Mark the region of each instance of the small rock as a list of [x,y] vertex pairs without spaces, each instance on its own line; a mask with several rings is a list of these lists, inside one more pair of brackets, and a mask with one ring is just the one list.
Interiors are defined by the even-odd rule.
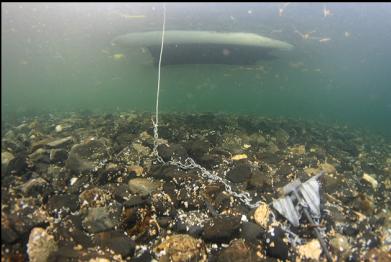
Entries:
[[133,207],[129,208],[125,207],[124,211],[123,211],[121,224],[126,228],[131,228],[135,226],[137,222],[138,218],[138,209]]
[[290,137],[289,135],[285,130],[280,128],[280,129],[277,130],[274,134],[275,138],[276,136],[276,141],[279,143],[286,144]]
[[238,261],[243,262],[249,262],[253,261],[256,256],[254,251],[252,250],[250,246],[245,243],[245,241],[241,240],[233,240],[227,248],[226,248],[220,253],[218,257],[217,262],[234,262]]
[[55,130],[57,132],[61,132],[63,129],[62,125],[56,125]]
[[90,208],[103,207],[107,205],[111,202],[112,198],[112,194],[108,190],[96,187],[94,187],[86,190],[82,192],[79,196],[79,200],[81,204],[82,209],[86,208]]
[[305,146],[303,145],[298,145],[296,146],[291,147],[290,146],[289,151],[292,153],[296,155],[304,155],[306,152]]
[[378,186],[378,182],[374,177],[369,175],[365,173],[364,172],[362,179],[364,181],[371,185],[374,190],[376,190]]
[[10,244],[14,243],[19,237],[17,233],[15,231],[11,226],[11,222],[6,214],[2,212],[1,215],[1,239],[3,243]]
[[130,192],[134,194],[144,195],[148,195],[157,190],[161,187],[161,183],[159,181],[155,181],[145,178],[136,178],[129,180],[128,184]]
[[34,262],[46,262],[51,254],[57,251],[58,248],[53,236],[48,234],[44,228],[40,228],[36,227],[38,228],[33,228],[30,234],[27,246],[27,252],[29,256],[29,261]]
[[53,148],[62,147],[72,143],[73,142],[73,138],[72,136],[68,136],[68,137],[63,138],[52,141],[46,144],[48,147]]
[[25,170],[28,166],[27,161],[25,153],[19,153],[15,155],[15,158],[10,161],[8,167],[7,171],[10,172],[14,172],[17,174],[22,173],[22,171],[26,171]]
[[264,242],[265,244],[266,254],[269,256],[285,260],[288,259],[289,251],[289,247],[288,243],[289,243],[285,235],[285,231],[283,230],[279,227],[273,227],[266,233]]
[[255,210],[254,217],[255,222],[259,225],[264,229],[267,229],[269,225],[270,221],[271,211],[269,205],[265,203],[261,203],[257,209]]
[[275,165],[279,163],[282,159],[282,156],[278,154],[269,152],[266,152],[262,153],[258,153],[257,155],[263,162]]
[[38,203],[32,198],[24,198],[16,200],[16,204],[14,205],[18,207],[18,212],[11,213],[8,217],[12,228],[19,236],[23,236],[28,235],[32,228],[37,227],[41,227],[47,225],[47,221],[49,216],[48,213],[38,206]]
[[160,144],[157,149],[159,154],[163,159],[165,161],[169,161],[172,159],[176,160],[180,160],[184,161],[188,156],[186,151],[184,147],[183,146],[179,144],[175,144],[169,145],[169,146],[165,144]]
[[111,193],[112,195],[117,201],[122,203],[124,201],[130,198],[128,197],[131,195],[129,189],[128,190],[128,185],[123,183],[118,183],[120,184],[109,184],[105,186],[105,189],[108,189]]
[[144,146],[138,143],[133,143],[132,146],[132,148],[136,151],[138,156],[148,156],[151,152],[150,148]]
[[43,179],[39,177],[39,178],[32,179],[20,186],[21,191],[25,194],[28,195],[38,195],[38,194],[43,192],[43,190],[47,187],[48,183]]
[[193,141],[187,144],[186,148],[189,153],[189,155],[193,158],[197,160],[203,156],[204,154],[208,153],[209,149],[210,146],[208,142],[201,140],[195,140],[197,141]]
[[231,160],[236,161],[244,159],[247,159],[248,158],[246,154],[237,154],[239,155],[235,155],[231,157]]
[[322,252],[322,250],[319,241],[316,239],[314,239],[303,245],[301,245],[297,247],[298,253],[301,259],[310,259],[315,261],[319,261],[320,260],[320,256]]
[[130,237],[119,232],[101,232],[103,233],[98,233],[96,237],[96,241],[97,245],[98,245],[105,249],[107,248],[122,256],[122,258],[128,257],[133,255],[135,248],[135,243]]
[[254,223],[250,222],[243,222],[241,229],[241,237],[250,242],[255,242],[262,237],[265,232],[264,231],[260,226]]
[[351,249],[351,246],[348,241],[348,238],[342,235],[337,233],[335,237],[329,241],[329,243],[332,249],[338,255],[341,260],[347,256]]
[[49,154],[50,160],[54,163],[64,163],[64,162],[68,157],[68,152],[64,149],[51,149],[50,152],[50,156]]
[[336,169],[332,164],[326,163],[324,163],[320,165],[321,170],[322,170],[329,174],[336,174]]
[[37,162],[50,163],[50,151],[46,149],[40,148],[37,149],[37,150],[32,153],[33,154],[28,155],[29,159],[33,162]]
[[314,175],[318,174],[321,170],[322,169],[314,168],[306,168],[305,167],[304,172],[309,175]]
[[113,205],[115,206],[105,207],[89,208],[87,215],[83,221],[83,227],[87,232],[92,233],[96,233],[109,230],[113,228],[118,225],[121,213],[121,209],[120,209],[119,205]]
[[7,169],[10,162],[15,158],[13,154],[9,152],[5,151],[1,153],[1,166],[2,174],[3,174],[7,173]]
[[227,178],[231,181],[235,183],[239,183],[243,182],[247,180],[251,177],[251,167],[248,165],[239,165],[235,167],[228,172],[227,173]]
[[104,161],[101,160],[107,160],[108,154],[107,147],[103,140],[90,139],[83,143],[79,144],[73,145],[69,153],[68,159],[66,161],[66,167],[70,170],[76,173],[87,171],[92,171],[104,165]]
[[266,141],[266,139],[259,133],[254,133],[249,136],[249,142],[252,144],[260,145],[265,143]]
[[188,235],[182,234],[167,236],[167,238],[154,248],[154,251],[159,258],[159,261],[170,261],[174,262],[189,261],[202,261],[206,262],[207,260],[206,248],[202,240],[196,239]]
[[270,186],[270,182],[268,177],[266,177],[266,175],[262,173],[258,170],[255,170],[252,174],[250,179],[248,182],[248,188],[254,188],[266,190]]
[[149,203],[149,199],[142,196],[136,195],[138,196],[130,196],[129,199],[124,202],[123,201],[123,206],[127,208],[138,206],[144,205],[148,203]]
[[217,154],[211,154],[207,153],[198,159],[200,165],[201,165],[208,169],[211,169],[220,164],[221,160],[221,156]]
[[390,250],[382,250],[378,248],[373,248],[368,251],[368,253],[364,256],[365,261],[391,261],[391,255]]
[[238,231],[239,227],[240,227],[241,217],[214,217],[210,222],[205,224],[203,235],[203,239],[215,243],[225,243],[230,241],[235,235]]
[[375,207],[375,206],[373,198],[363,193],[359,193],[357,197],[355,197],[353,202],[352,204],[354,209],[358,210],[362,212],[366,215],[372,215],[374,211]]
[[177,232],[190,234],[192,236],[196,237],[200,236],[203,231],[204,226],[205,222],[209,218],[207,214],[199,211],[182,212],[184,211],[180,210],[177,215],[176,220],[175,229]]
[[[341,181],[332,174],[326,173],[328,174],[324,175],[324,179],[326,190],[327,192],[332,193],[339,189],[339,188],[341,185]],[[316,174],[318,173],[313,173]]]
[[142,175],[144,171],[143,167],[139,166],[131,166],[127,168],[127,172],[136,174],[136,176],[138,176]]
[[166,228],[169,226],[172,221],[172,218],[170,217],[159,217],[158,219],[157,217],[157,221],[161,227]]
[[47,208],[49,212],[53,214],[57,214],[59,212],[63,212],[67,210],[71,211],[69,212],[74,212],[78,209],[79,205],[79,201],[77,195],[63,194],[59,194],[61,195],[54,195],[50,197],[47,204]]

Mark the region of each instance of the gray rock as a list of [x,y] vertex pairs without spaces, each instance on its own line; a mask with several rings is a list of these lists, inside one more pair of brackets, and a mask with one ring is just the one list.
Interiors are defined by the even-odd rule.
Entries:
[[29,261],[34,262],[43,262],[47,261],[50,255],[56,251],[57,251],[58,247],[52,235],[49,235],[45,229],[36,227],[32,230],[30,234],[29,239],[27,246],[27,252],[29,256]]
[[68,136],[68,137],[63,138],[52,141],[46,144],[48,146],[51,148],[55,148],[65,146],[71,144],[73,142],[73,138],[72,136]]
[[233,240],[228,247],[223,250],[219,255],[217,261],[218,262],[238,262],[236,261],[245,262],[249,262],[256,261],[255,257],[257,257],[254,250],[244,241],[239,239],[235,240]]
[[20,189],[24,194],[29,195],[36,195],[43,192],[45,188],[48,184],[44,179],[39,177],[40,178],[35,178],[28,181],[22,185],[21,184]]
[[22,208],[17,212],[12,213],[8,216],[12,228],[19,236],[23,236],[28,235],[32,228],[37,227],[43,226],[47,225],[47,213],[42,210],[39,205],[35,199],[31,197],[32,198],[23,198],[16,201],[15,205],[22,206],[26,207]]
[[136,243],[135,245],[135,243],[130,237],[119,232],[105,232],[103,236],[102,232],[102,237],[99,233],[95,242],[104,249],[108,248],[109,249],[113,251],[117,254],[119,254],[124,258],[130,256],[132,256],[135,250]]
[[68,157],[68,152],[64,149],[51,149],[50,152],[50,161],[51,161],[55,163],[63,163]]
[[266,253],[267,255],[272,257],[277,258],[284,260],[288,259],[289,252],[289,248],[288,244],[284,239],[286,238],[285,233],[286,232],[279,227],[275,227],[265,233],[264,241]]
[[7,170],[10,162],[15,158],[13,154],[9,152],[5,151],[1,153],[1,170],[3,174],[7,173]]
[[290,138],[289,133],[288,133],[283,129],[278,129],[274,134],[275,138],[276,136],[277,143],[287,144],[286,143],[288,142],[289,138]]
[[270,182],[268,177],[263,173],[258,170],[255,170],[252,174],[250,179],[248,182],[248,187],[251,188],[265,188],[265,189],[270,186]]
[[169,161],[172,159],[176,160],[180,160],[184,161],[188,156],[188,155],[185,148],[182,145],[178,144],[172,144],[169,146],[168,146],[165,144],[160,144],[157,149],[159,154],[163,159],[165,161]]
[[161,185],[161,183],[157,181],[150,180],[145,178],[137,178],[129,180],[128,184],[130,192],[134,194],[144,195],[148,195],[157,190],[158,190]]
[[50,163],[50,151],[46,149],[40,148],[37,149],[37,150],[32,153],[33,154],[28,155],[29,159],[33,162],[39,162]]
[[19,141],[14,135],[10,135],[10,137],[6,137],[2,139],[2,148],[6,149],[13,152],[19,152],[24,150],[25,148],[25,147],[22,141]]
[[234,238],[239,229],[240,225],[241,217],[215,217],[210,222],[205,225],[203,234],[202,238],[208,241],[215,243],[224,243],[228,242],[233,238]]
[[261,239],[263,235],[265,232],[260,226],[255,223],[251,222],[245,222],[242,224],[241,231],[241,237],[250,242],[254,242],[258,240],[256,239]]
[[105,231],[109,230],[113,228],[119,224],[121,212],[120,205],[115,205],[108,207],[109,206],[104,207],[90,208],[86,216],[83,221],[83,227],[87,232],[92,233],[96,233]]
[[187,151],[188,151],[190,156],[194,159],[198,160],[205,154],[209,151],[209,148],[210,146],[208,142],[201,140],[194,140],[196,141],[189,142],[186,146]]
[[19,237],[18,235],[11,226],[11,222],[8,217],[8,215],[2,212],[1,215],[1,239],[3,243],[10,244],[14,243]]
[[79,205],[79,200],[77,196],[78,195],[62,194],[60,195],[53,195],[53,196],[49,198],[47,205],[47,209],[49,213],[54,215],[60,211],[63,212],[63,211],[74,212],[78,209]]
[[92,171],[96,168],[103,166],[105,160],[107,160],[108,154],[107,150],[106,145],[103,140],[99,140],[93,139],[95,140],[89,140],[84,143],[73,145],[70,151],[68,158],[65,163],[67,168],[72,171],[76,173],[87,171]]
[[245,181],[248,180],[251,176],[251,168],[249,165],[243,164],[245,165],[239,165],[230,170],[227,174],[227,178],[232,182],[236,183],[240,183]]

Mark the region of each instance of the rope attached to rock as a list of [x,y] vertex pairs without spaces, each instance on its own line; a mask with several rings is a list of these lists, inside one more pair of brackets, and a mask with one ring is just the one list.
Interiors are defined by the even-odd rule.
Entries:
[[[154,136],[154,143],[153,154],[157,159],[159,163],[173,165],[185,170],[192,169],[198,169],[201,173],[201,177],[208,179],[213,181],[222,183],[224,186],[226,191],[237,198],[249,207],[254,208],[258,206],[261,201],[255,203],[251,203],[252,199],[249,193],[243,191],[239,193],[233,190],[230,182],[224,178],[220,177],[214,172],[210,172],[205,168],[198,164],[191,158],[186,158],[184,162],[176,160],[172,160],[167,162],[163,160],[159,154],[157,149],[159,136],[158,137],[159,111],[159,96],[160,92],[161,72],[161,67],[162,57],[164,45],[165,25],[166,21],[166,6],[164,2],[163,7],[163,18],[162,33],[160,53],[158,67],[158,78],[156,100],[156,105],[155,120],[152,119],[153,124]],[[225,170],[224,175],[225,177],[226,172]]]

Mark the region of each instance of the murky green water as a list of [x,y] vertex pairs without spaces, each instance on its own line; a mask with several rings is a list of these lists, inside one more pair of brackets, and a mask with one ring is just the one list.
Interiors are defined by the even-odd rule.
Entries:
[[[87,3],[57,4],[52,3],[16,4],[2,4],[2,96],[1,203],[2,261],[259,261],[267,259],[326,261],[390,261],[391,231],[391,143],[391,62],[391,3],[366,4],[303,4],[299,3],[235,4],[204,3],[182,4],[143,3],[91,4]],[[158,72],[157,62],[164,11],[166,15],[158,120],[155,112]],[[265,44],[273,50],[265,55]],[[139,46],[129,46],[134,41],[140,41]],[[254,57],[263,59],[249,64]]]
[[[228,112],[318,120],[360,127],[389,135],[391,106],[390,69],[391,5],[387,3],[369,4],[310,4],[292,3],[285,5],[281,3],[255,4],[176,4],[168,3],[167,8],[166,30],[206,30],[226,32],[246,32],[259,34],[293,44],[295,48],[291,51],[279,54],[277,59],[258,62],[256,66],[202,65],[179,65],[162,67],[162,73],[160,111],[214,112]],[[161,30],[163,15],[162,4],[76,4],[2,4],[2,119],[18,115],[87,109],[93,111],[154,110],[157,75],[157,68],[153,65],[151,57],[136,50],[130,52],[111,45],[111,39],[122,34],[155,30]]]

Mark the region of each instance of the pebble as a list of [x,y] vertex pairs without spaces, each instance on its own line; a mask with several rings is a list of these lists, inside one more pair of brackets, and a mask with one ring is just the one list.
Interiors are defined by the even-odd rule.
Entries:
[[299,255],[301,259],[308,259],[316,261],[319,261],[322,251],[321,246],[318,239],[314,239],[310,241],[303,245],[298,246],[297,249]]
[[231,157],[231,160],[236,161],[244,159],[246,159],[249,157],[245,154],[237,154],[239,155],[235,155]]
[[243,222],[241,228],[241,237],[250,242],[256,242],[257,240],[262,238],[265,232],[260,226],[255,223],[251,222]]
[[112,206],[110,207],[105,207],[89,208],[87,214],[87,215],[83,221],[83,227],[87,232],[92,233],[96,233],[109,230],[115,226],[119,224],[119,220],[121,212],[120,206]]
[[20,188],[23,193],[27,195],[34,195],[34,196],[38,195],[44,191],[48,184],[45,180],[39,177],[38,178],[32,179],[23,184]]
[[27,252],[29,257],[29,261],[34,262],[46,262],[51,254],[55,252],[58,248],[53,236],[47,233],[47,231],[43,228],[36,227],[32,229],[28,241],[27,248]]
[[288,259],[289,251],[289,247],[288,242],[285,235],[285,231],[283,230],[279,227],[271,227],[267,232],[265,235],[264,240],[265,247],[266,253],[267,255],[272,257],[277,258],[284,260]]
[[378,181],[372,176],[368,174],[364,173],[362,177],[362,181],[363,180],[372,186],[373,189],[376,190],[378,186]]
[[46,144],[51,148],[55,148],[65,146],[71,143],[72,143],[73,139],[72,135],[67,137],[63,138],[52,141]]
[[237,262],[235,261],[248,262],[255,261],[256,256],[254,251],[245,241],[238,239],[237,240],[233,240],[228,247],[223,250],[219,255],[217,261],[218,262]]
[[159,261],[170,261],[174,262],[191,261],[200,261],[206,262],[207,258],[205,245],[202,240],[197,239],[185,234],[170,235],[154,248],[155,254],[159,257]]
[[68,157],[68,152],[64,149],[51,149],[49,155],[50,161],[54,163],[64,163],[64,162]]
[[67,168],[71,171],[75,173],[79,173],[85,171],[92,171],[96,168],[102,167],[102,160],[105,160],[108,156],[107,146],[105,144],[103,138],[102,140],[90,139],[83,143],[73,145],[69,153],[68,158],[65,163]]
[[12,223],[9,218],[7,214],[2,212],[1,215],[1,238],[2,242],[7,244],[11,244],[18,240],[19,238],[19,236],[12,227],[11,225]]
[[336,174],[336,169],[332,164],[328,163],[322,163],[320,166],[321,170],[322,170],[329,174]]
[[298,146],[289,147],[289,151],[294,154],[297,155],[304,155],[306,152],[305,146],[303,145],[296,145]]
[[234,183],[239,183],[243,182],[247,180],[251,177],[251,168],[249,165],[243,164],[244,165],[239,165],[227,172],[227,179]]
[[188,156],[188,155],[185,148],[182,145],[178,144],[173,144],[169,145],[169,146],[165,144],[160,144],[157,149],[159,154],[162,158],[165,161],[169,161],[172,159],[176,160],[180,160],[184,161]]
[[347,256],[351,249],[351,245],[349,244],[348,239],[347,237],[338,233],[337,233],[334,238],[330,239],[329,244],[332,249],[336,253],[338,254],[340,259],[342,259]]
[[270,221],[271,211],[269,205],[265,203],[261,203],[255,211],[254,215],[254,219],[257,224],[260,225],[263,229],[267,229],[269,225]]
[[241,221],[241,217],[215,217],[210,221],[206,223],[204,227],[204,231],[202,237],[204,240],[209,241],[215,243],[226,243],[230,241],[236,234],[239,230]]
[[123,259],[127,257],[133,256],[135,249],[135,245],[136,247],[135,241],[131,239],[132,238],[120,232],[112,231],[114,232],[104,232],[96,234],[95,241],[96,244],[103,248],[107,248],[113,251],[117,254],[121,255]]
[[7,173],[7,169],[10,162],[15,158],[13,154],[9,152],[5,151],[4,150],[1,154],[1,169],[3,174]]
[[144,195],[148,195],[156,191],[161,187],[161,183],[159,181],[155,181],[145,178],[135,178],[129,180],[128,184],[130,192],[134,194]]

